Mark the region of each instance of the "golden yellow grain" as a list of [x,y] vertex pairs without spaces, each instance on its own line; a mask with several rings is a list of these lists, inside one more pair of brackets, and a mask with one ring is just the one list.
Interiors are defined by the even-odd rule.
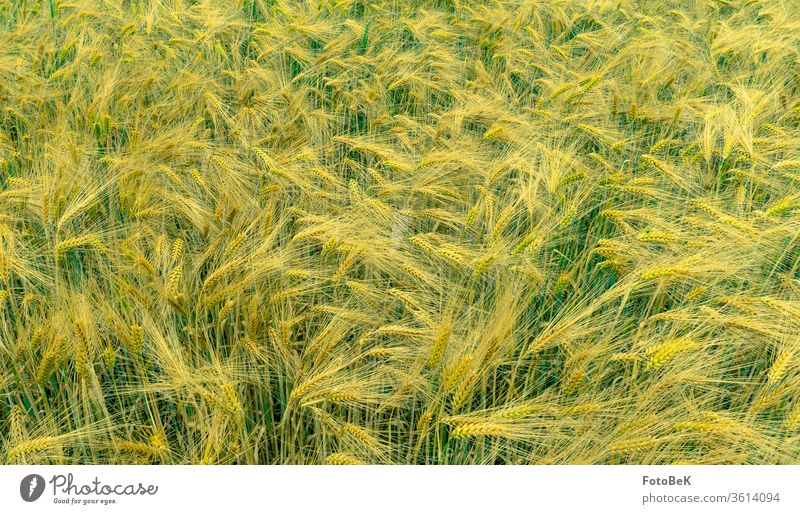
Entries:
[[490,422],[476,422],[474,423],[467,423],[459,425],[452,431],[453,438],[458,439],[487,436],[492,437],[505,436],[509,436],[509,430],[504,425]]
[[335,453],[326,457],[326,464],[331,465],[363,465],[364,462],[350,455],[343,453]]
[[677,338],[679,339],[668,340],[651,347],[646,350],[645,355],[647,359],[647,367],[653,369],[661,367],[676,355],[681,352],[688,351],[697,348],[697,342],[687,338]]

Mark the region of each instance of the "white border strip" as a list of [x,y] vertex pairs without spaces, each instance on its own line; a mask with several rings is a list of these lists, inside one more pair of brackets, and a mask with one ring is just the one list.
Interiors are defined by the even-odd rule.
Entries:
[[[538,512],[696,512],[711,513],[752,512],[799,513],[800,509],[800,466],[390,466],[0,466],[0,511],[12,513],[66,512],[128,513],[167,512],[229,512],[237,514],[307,512],[325,514],[393,513]],[[41,476],[47,483],[37,501],[24,502],[21,482],[32,473]],[[72,474],[72,488],[69,488],[68,475]],[[678,484],[687,476],[689,484]],[[126,495],[134,490],[144,494]]]

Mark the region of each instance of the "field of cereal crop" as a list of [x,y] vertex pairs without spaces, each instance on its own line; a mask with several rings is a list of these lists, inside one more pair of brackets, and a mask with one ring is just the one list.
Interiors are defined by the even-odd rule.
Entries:
[[800,463],[800,6],[790,0],[313,0],[0,0],[0,461],[9,464],[753,464]]

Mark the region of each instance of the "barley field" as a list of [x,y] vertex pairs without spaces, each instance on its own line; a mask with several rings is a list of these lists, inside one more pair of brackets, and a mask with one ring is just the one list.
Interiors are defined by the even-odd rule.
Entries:
[[0,463],[25,464],[800,464],[800,3],[789,0],[42,0],[0,0]]

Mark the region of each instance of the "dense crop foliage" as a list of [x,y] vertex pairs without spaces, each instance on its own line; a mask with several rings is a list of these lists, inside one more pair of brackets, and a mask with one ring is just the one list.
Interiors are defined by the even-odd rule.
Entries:
[[0,461],[8,463],[800,463],[800,3],[786,0],[668,0],[380,1],[0,0]]

